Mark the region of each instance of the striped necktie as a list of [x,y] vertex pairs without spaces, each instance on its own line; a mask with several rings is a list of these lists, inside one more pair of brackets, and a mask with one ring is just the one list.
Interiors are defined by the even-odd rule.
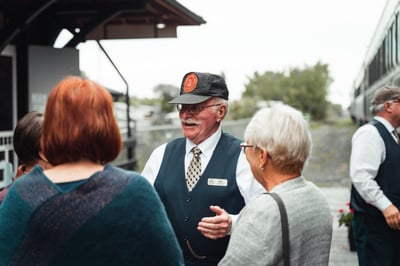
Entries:
[[192,150],[192,151],[194,155],[189,165],[188,170],[186,176],[186,182],[188,190],[191,191],[198,181],[200,177],[201,171],[201,162],[200,157],[201,151],[196,145]]
[[394,134],[394,135],[396,139],[396,141],[399,145],[399,139],[400,139],[398,131],[395,129],[391,132]]

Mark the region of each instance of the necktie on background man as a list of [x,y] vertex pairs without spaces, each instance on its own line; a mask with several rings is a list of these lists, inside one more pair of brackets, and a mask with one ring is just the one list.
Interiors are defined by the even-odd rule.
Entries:
[[186,180],[187,187],[189,191],[191,191],[198,181],[200,177],[201,171],[201,162],[200,157],[201,151],[196,145],[192,150],[192,151],[194,155],[190,163],[187,171]]
[[396,139],[396,141],[399,145],[399,141],[400,139],[398,131],[395,129],[394,129],[392,133],[393,133]]

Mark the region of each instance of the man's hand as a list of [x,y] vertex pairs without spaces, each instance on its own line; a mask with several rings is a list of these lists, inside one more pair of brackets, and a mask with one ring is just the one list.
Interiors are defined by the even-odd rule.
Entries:
[[209,209],[217,215],[213,217],[204,217],[199,223],[197,229],[206,237],[212,239],[216,239],[224,237],[230,232],[232,224],[232,220],[228,213],[223,209],[218,206],[211,205]]
[[387,223],[390,228],[399,230],[400,228],[400,213],[397,207],[392,204],[392,205],[383,210],[383,214],[385,218]]

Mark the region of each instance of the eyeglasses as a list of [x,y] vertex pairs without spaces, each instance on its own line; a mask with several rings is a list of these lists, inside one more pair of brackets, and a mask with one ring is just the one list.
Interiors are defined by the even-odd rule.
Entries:
[[395,99],[388,100],[387,103],[391,104],[396,103],[400,104],[400,98],[393,98]]
[[240,147],[242,150],[244,154],[246,152],[246,148],[251,147],[257,147],[254,145],[250,145],[245,142],[244,142],[240,144]]
[[223,105],[221,104],[215,104],[203,106],[202,105],[198,105],[182,104],[178,104],[177,103],[176,108],[178,112],[184,111],[188,111],[190,114],[194,115],[198,114],[204,109],[210,107]]
[[393,103],[400,103],[400,98],[395,98],[391,100]]

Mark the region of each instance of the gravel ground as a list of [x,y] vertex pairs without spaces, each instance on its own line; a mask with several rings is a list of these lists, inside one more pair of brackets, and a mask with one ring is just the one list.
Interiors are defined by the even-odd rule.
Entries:
[[356,128],[350,121],[341,119],[329,124],[325,124],[312,128],[313,147],[312,151],[312,155],[303,173],[306,179],[310,180],[320,187],[327,198],[331,209],[333,220],[333,231],[331,248],[329,266],[352,266],[358,265],[357,257],[357,253],[349,250],[347,227],[339,227],[338,218],[338,210],[345,207],[345,203],[349,201],[350,195],[349,162],[351,147],[351,138]]
[[349,173],[349,160],[351,148],[351,138],[356,128],[348,119],[344,120],[335,121],[335,123],[323,124],[312,128],[313,147],[311,156],[303,172],[304,177],[309,180],[322,187],[341,186],[350,186]]

